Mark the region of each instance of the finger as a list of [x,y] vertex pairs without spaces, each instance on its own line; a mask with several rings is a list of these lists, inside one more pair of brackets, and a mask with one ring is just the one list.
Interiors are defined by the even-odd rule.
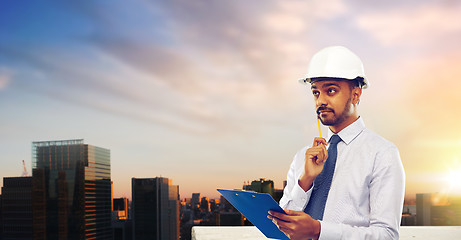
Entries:
[[268,218],[269,216],[272,217],[277,217],[280,213],[281,215],[281,213],[270,210],[268,212]]
[[322,145],[326,145],[328,144],[326,140],[324,138],[316,137],[314,138],[313,147],[318,146],[324,144]]
[[295,215],[295,212],[297,212],[292,210],[286,209],[284,209],[284,210],[287,215]]
[[287,224],[289,223],[287,222],[286,222],[277,218],[273,217],[269,219],[271,219],[271,220],[277,228],[282,229],[289,229]]
[[277,212],[273,211],[268,211],[268,215],[267,218],[272,219],[270,220],[274,221],[274,219],[279,219],[279,217],[281,214]]
[[325,148],[318,146],[320,147],[316,147],[309,149],[306,152],[306,159],[309,159],[313,161],[317,164],[319,164],[323,162],[328,157],[324,155],[328,153],[327,152]]
[[307,149],[305,153],[306,157],[310,158],[314,157],[318,157],[321,154],[323,154],[323,148],[322,148],[318,146],[316,147],[314,147]]
[[299,216],[305,213],[302,211],[297,211],[286,209],[284,209],[284,210],[286,214],[286,215],[293,216]]
[[272,221],[279,229],[284,228],[288,228],[288,226],[289,225],[286,225],[290,223],[284,221],[277,218],[273,218]]
[[318,165],[322,165],[320,164],[324,163],[325,160],[323,159],[325,158],[317,157],[315,161],[315,163]]
[[[280,229],[280,226],[278,225],[277,218],[270,215],[268,215],[267,218],[270,219],[275,226]],[[282,220],[281,222],[283,222]]]
[[269,214],[273,217],[281,220],[286,222],[290,222],[291,218],[291,217],[283,213],[273,212],[275,211],[269,211]]
[[291,239],[291,235],[292,233],[291,229],[287,228],[279,228],[282,233],[283,233],[290,239]]
[[290,230],[286,228],[279,228],[279,230],[283,233],[290,239],[291,239],[290,234]]
[[326,147],[323,146],[322,151],[322,153],[323,157],[322,155],[323,161],[324,162],[327,160],[328,156],[328,152],[326,148]]
[[323,151],[322,151],[317,158],[316,162],[319,166],[320,165],[324,164],[327,158],[328,157],[324,154],[328,154],[326,153]]

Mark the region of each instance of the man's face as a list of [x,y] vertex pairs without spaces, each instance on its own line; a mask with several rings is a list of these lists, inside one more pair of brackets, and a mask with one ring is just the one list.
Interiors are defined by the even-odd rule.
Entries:
[[312,93],[314,97],[316,106],[316,111],[322,123],[327,126],[338,126],[351,116],[352,113],[351,108],[351,88],[348,83],[344,81],[330,80],[325,80],[312,83],[311,87]]

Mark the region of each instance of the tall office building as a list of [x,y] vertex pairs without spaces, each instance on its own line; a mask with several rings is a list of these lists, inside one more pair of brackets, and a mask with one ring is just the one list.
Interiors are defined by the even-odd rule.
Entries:
[[210,212],[210,201],[208,197],[203,197],[201,198],[200,207],[201,211],[206,212]]
[[33,172],[33,211],[34,239],[70,239],[112,239],[111,218],[111,190],[110,167],[110,150],[90,145],[84,144],[83,139],[75,140],[32,142]]
[[179,240],[179,212],[180,208],[179,193],[179,187],[176,185],[172,185],[172,181],[167,178],[158,177],[156,178],[132,178],[132,195],[133,229],[133,239],[140,240],[148,239],[151,240]]
[[128,199],[125,197],[121,198],[114,198],[113,201],[113,208],[112,212],[113,216],[113,220],[126,220],[128,217]]
[[21,240],[33,239],[32,210],[32,177],[3,177],[2,197],[1,210],[3,217],[3,239],[10,240],[23,239]]
[[426,194],[416,194],[416,225],[419,226],[430,226],[431,224],[431,218],[432,198],[432,194],[428,193]]
[[192,208],[198,208],[198,207],[200,203],[200,193],[192,193],[191,204]]
[[128,219],[129,206],[129,202],[127,198],[123,197],[124,198],[114,198],[113,201],[112,222],[112,225],[114,240],[129,240],[133,239],[132,227],[132,223],[131,219]]
[[251,182],[251,186],[250,187],[253,191],[261,193],[267,193],[274,197],[274,182],[271,180],[267,180],[264,178],[260,178],[259,180],[255,180]]
[[2,195],[0,195],[0,240],[3,240],[3,222],[2,207],[1,208],[2,204]]

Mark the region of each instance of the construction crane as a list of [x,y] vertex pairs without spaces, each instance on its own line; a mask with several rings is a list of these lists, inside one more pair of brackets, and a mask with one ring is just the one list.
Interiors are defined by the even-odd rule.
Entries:
[[26,161],[22,160],[24,170],[22,174],[23,178],[24,177],[30,176],[29,175],[26,168],[25,162]]

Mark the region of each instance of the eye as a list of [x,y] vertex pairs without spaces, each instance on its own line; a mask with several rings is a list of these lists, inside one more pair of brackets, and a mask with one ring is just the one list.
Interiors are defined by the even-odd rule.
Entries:
[[312,94],[315,96],[318,96],[319,95],[319,91],[315,90],[313,92],[312,90]]
[[337,90],[333,88],[329,88],[331,89],[328,89],[328,93],[331,94],[333,94],[337,92]]

